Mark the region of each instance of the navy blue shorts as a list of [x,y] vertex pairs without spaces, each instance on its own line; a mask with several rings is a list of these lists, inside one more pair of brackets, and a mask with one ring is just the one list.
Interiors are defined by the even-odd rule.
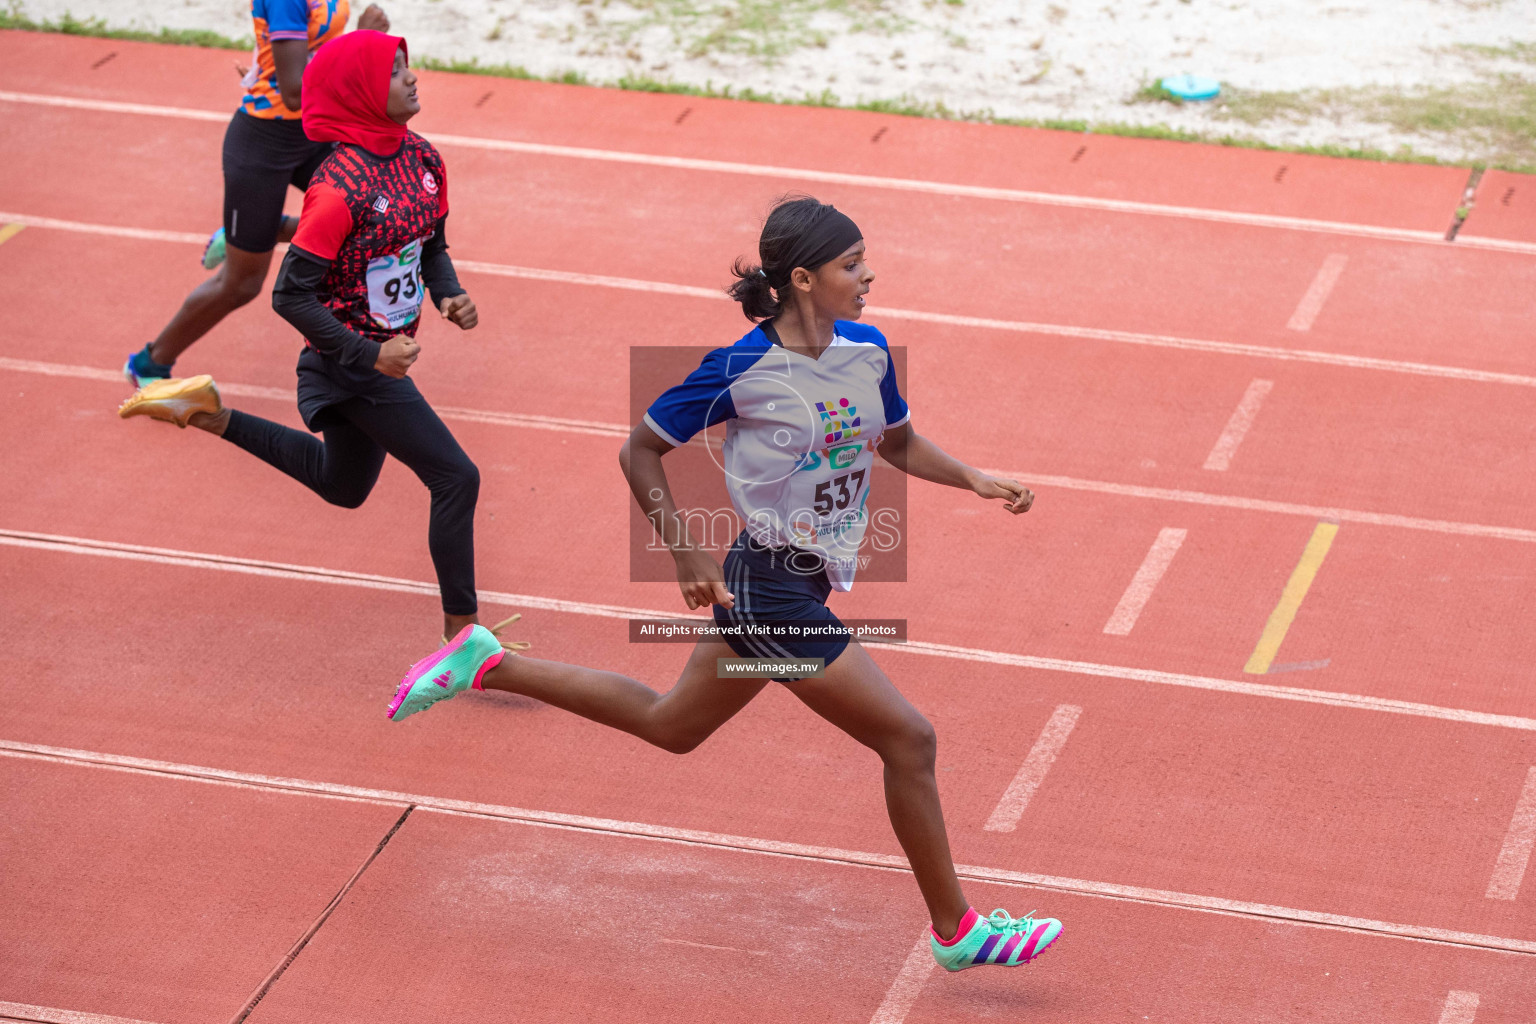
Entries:
[[[746,658],[781,659],[821,658],[828,667],[847,649],[849,630],[824,603],[832,590],[819,556],[793,549],[771,549],[758,544],[744,531],[736,540],[723,563],[726,586],[735,597],[733,610],[713,605],[714,620],[723,629],[732,630],[724,638],[736,655]],[[752,626],[767,627],[768,632],[753,633]]]

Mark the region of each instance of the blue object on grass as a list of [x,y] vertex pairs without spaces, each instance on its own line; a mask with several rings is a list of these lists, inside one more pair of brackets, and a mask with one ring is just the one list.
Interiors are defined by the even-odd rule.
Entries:
[[1164,77],[1160,82],[1161,87],[1182,100],[1191,101],[1209,100],[1220,94],[1220,83],[1214,79],[1200,76],[1186,75]]

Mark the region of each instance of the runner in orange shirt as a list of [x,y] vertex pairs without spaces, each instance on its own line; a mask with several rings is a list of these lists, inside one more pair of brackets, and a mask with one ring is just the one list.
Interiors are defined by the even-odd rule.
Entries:
[[[241,80],[247,91],[227,130],[223,144],[224,201],[223,224],[210,239],[204,255],[204,266],[219,271],[192,291],[174,317],[153,341],[128,357],[123,373],[136,386],[172,376],[174,360],[231,312],[255,298],[262,290],[276,242],[291,240],[298,220],[282,213],[288,186],[305,190],[314,171],[331,150],[331,143],[314,143],[305,136],[300,118],[303,73],[313,51],[344,32],[349,13],[349,0],[251,0],[256,45],[252,65]],[[358,18],[358,29],[388,30],[390,20],[377,5],[370,5]]]

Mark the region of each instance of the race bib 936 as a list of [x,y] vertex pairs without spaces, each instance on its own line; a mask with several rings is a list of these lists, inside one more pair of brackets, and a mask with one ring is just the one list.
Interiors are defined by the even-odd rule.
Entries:
[[410,242],[396,253],[373,260],[369,263],[366,275],[371,320],[378,326],[385,329],[397,329],[411,323],[418,317],[424,291],[420,270],[420,257],[426,238]]

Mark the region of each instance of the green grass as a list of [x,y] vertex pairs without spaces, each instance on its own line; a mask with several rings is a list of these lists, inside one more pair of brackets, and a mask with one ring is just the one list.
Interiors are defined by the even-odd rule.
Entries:
[[1157,80],[1144,83],[1132,97],[1132,101],[1138,103],[1148,103],[1165,102],[1180,106],[1184,105],[1186,101],[1181,97],[1162,86],[1161,81]]
[[430,56],[412,57],[412,66],[423,69],[465,74],[473,74],[524,80],[543,81],[572,85],[591,85],[585,75],[573,70],[550,76],[539,76],[518,65],[502,64],[481,64],[476,60],[441,60]]
[[[1488,155],[1471,164],[1536,174],[1536,84],[1521,77],[1500,74],[1475,85],[1397,93],[1386,90],[1334,90],[1303,93],[1224,91],[1221,107],[1212,108],[1218,117],[1252,126],[1279,119],[1296,120],[1347,113],[1403,130],[1467,139]],[[536,81],[775,104],[856,109],[899,116],[940,119],[1205,144],[1378,161],[1436,164],[1457,164],[1405,148],[1394,151],[1339,145],[1273,145],[1239,133],[1196,131],[1161,126],[1075,120],[996,117],[992,111],[956,111],[941,103],[904,96],[891,99],[845,102],[829,90],[790,98],[746,88],[701,86],[634,75],[596,84],[576,70],[541,76],[516,65],[437,59],[425,55],[413,63],[427,69]],[[26,18],[16,0],[0,12],[0,28],[247,51],[253,43],[206,31],[162,29],[156,32],[111,28],[99,19],[78,20],[67,14],[54,23]],[[1536,44],[1518,44],[1503,48],[1479,48],[1494,56],[1536,60]],[[805,0],[818,9],[851,9],[867,0]],[[1171,101],[1153,82],[1143,87],[1134,98],[1146,102]]]
[[1349,119],[1388,125],[1397,131],[1448,140],[1477,155],[1475,162],[1526,173],[1536,169],[1536,82],[1511,74],[1485,74],[1478,80],[1460,85],[1399,90],[1371,87],[1293,92],[1227,90],[1220,105],[1212,110],[1216,117],[1256,125],[1279,121],[1299,123],[1318,118]]
[[1504,47],[1466,43],[1456,44],[1452,49],[1468,55],[1497,59],[1506,59],[1529,63],[1536,63],[1536,42],[1516,42]]
[[816,15],[833,15],[845,22],[845,30],[893,34],[908,28],[911,22],[890,11],[886,0],[687,0],[624,0],[624,5],[637,12],[639,17],[622,19],[589,19],[593,33],[626,44],[643,32],[656,27],[668,29],[676,45],[692,59],[721,54],[749,56],[770,65],[786,54],[808,47],[825,47],[829,42],[825,29],[811,25]]

